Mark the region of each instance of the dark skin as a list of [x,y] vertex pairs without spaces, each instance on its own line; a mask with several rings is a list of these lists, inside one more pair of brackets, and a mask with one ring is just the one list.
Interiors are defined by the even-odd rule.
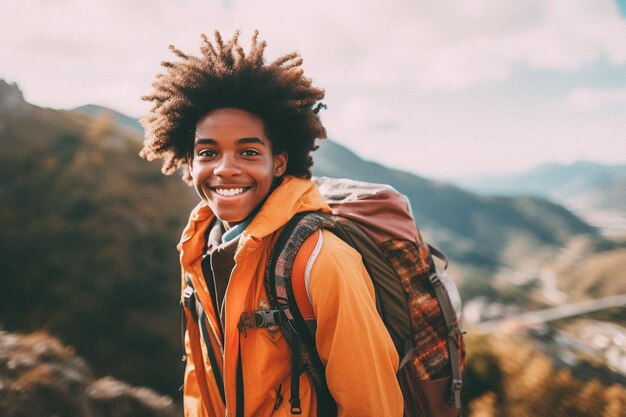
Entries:
[[271,141],[267,138],[263,121],[259,118],[244,110],[233,108],[213,110],[199,120],[196,126],[196,135],[193,154],[189,159],[190,171],[194,187],[200,197],[227,228],[245,219],[269,194],[274,179],[284,175],[287,164],[287,153],[273,154]]

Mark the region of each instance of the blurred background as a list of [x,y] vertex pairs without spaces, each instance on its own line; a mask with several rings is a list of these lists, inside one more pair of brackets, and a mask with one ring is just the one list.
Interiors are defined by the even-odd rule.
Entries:
[[315,154],[314,174],[389,183],[409,196],[422,234],[451,257],[450,271],[462,291],[469,354],[465,399],[467,416],[622,416],[626,411],[626,59],[626,2],[614,0],[432,1],[325,1],[181,0],[127,1],[29,0],[3,3],[0,23],[0,416],[42,415],[81,416],[180,415],[179,268],[175,245],[197,196],[176,177],[162,177],[159,164],[138,158],[143,133],[138,119],[150,109],[140,98],[149,93],[161,61],[174,59],[169,43],[188,53],[199,53],[200,34],[219,30],[228,38],[238,28],[244,41],[258,29],[271,59],[295,50],[302,54],[306,73],[327,92],[321,116],[330,135]]

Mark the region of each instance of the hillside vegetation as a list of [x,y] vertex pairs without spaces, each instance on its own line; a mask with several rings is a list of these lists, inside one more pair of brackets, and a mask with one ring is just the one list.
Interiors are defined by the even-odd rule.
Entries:
[[594,379],[580,379],[567,369],[557,367],[549,357],[535,348],[534,344],[520,337],[500,336],[494,335],[489,337],[473,338],[468,339],[469,349],[468,353],[469,359],[466,381],[468,388],[464,394],[469,417],[542,417],[546,416],[559,417],[622,417],[626,412],[626,388],[618,383],[606,385]]
[[45,329],[75,347],[78,353],[90,360],[99,375],[110,374],[135,384],[148,384],[161,392],[174,393],[180,384],[181,366],[175,359],[180,356],[178,319],[179,277],[178,257],[175,246],[188,213],[195,203],[195,198],[187,187],[181,187],[179,178],[162,176],[157,165],[144,163],[138,158],[139,137],[121,130],[108,119],[93,118],[73,113],[28,106],[17,113],[0,113],[0,198],[2,202],[0,210],[0,272],[0,326],[7,330],[26,331]]
[[582,258],[580,263],[560,271],[560,289],[569,293],[573,299],[582,300],[593,298],[599,298],[609,295],[626,294],[626,249],[622,248],[611,251],[593,254],[586,258]]

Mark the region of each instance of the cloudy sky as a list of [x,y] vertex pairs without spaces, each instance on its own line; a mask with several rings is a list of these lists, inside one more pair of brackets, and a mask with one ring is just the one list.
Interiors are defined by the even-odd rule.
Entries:
[[626,163],[626,0],[402,0],[388,1],[318,0],[314,2],[291,0],[81,0],[3,0],[0,30],[0,78],[19,84],[27,100],[42,107],[69,108],[89,103],[105,105],[135,117],[149,110],[139,97],[148,92],[161,61],[173,57],[167,47],[170,43],[187,52],[197,52],[201,34],[221,30],[227,38],[237,28],[247,40],[257,28],[267,43],[270,58],[295,50],[303,55],[305,70],[318,86],[326,88],[328,109],[321,114],[331,137],[364,157],[431,177],[459,177],[468,175],[517,171],[546,162],[566,163],[582,159],[611,163]]

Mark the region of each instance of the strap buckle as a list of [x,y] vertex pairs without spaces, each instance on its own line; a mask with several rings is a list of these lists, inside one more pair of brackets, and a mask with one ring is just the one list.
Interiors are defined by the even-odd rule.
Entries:
[[281,324],[288,320],[285,313],[281,310],[259,310],[255,311],[242,313],[238,325],[239,330],[246,336],[247,336],[246,328],[257,328],[268,327]]
[[454,403],[456,407],[457,408],[461,408],[461,392],[463,384],[461,379],[453,379],[452,382],[452,387],[454,398]]
[[437,271],[435,271],[429,276],[429,280],[432,286],[434,287],[441,286],[443,285],[441,281],[440,277]]
[[255,323],[255,327],[267,327],[280,324],[285,321],[285,316],[282,310],[259,310],[257,311],[253,311],[252,314],[254,317]]
[[193,318],[193,319],[197,321],[199,316],[198,311],[198,307],[196,301],[195,291],[193,287],[189,285],[185,289],[183,293],[183,303],[185,307],[189,310]]

